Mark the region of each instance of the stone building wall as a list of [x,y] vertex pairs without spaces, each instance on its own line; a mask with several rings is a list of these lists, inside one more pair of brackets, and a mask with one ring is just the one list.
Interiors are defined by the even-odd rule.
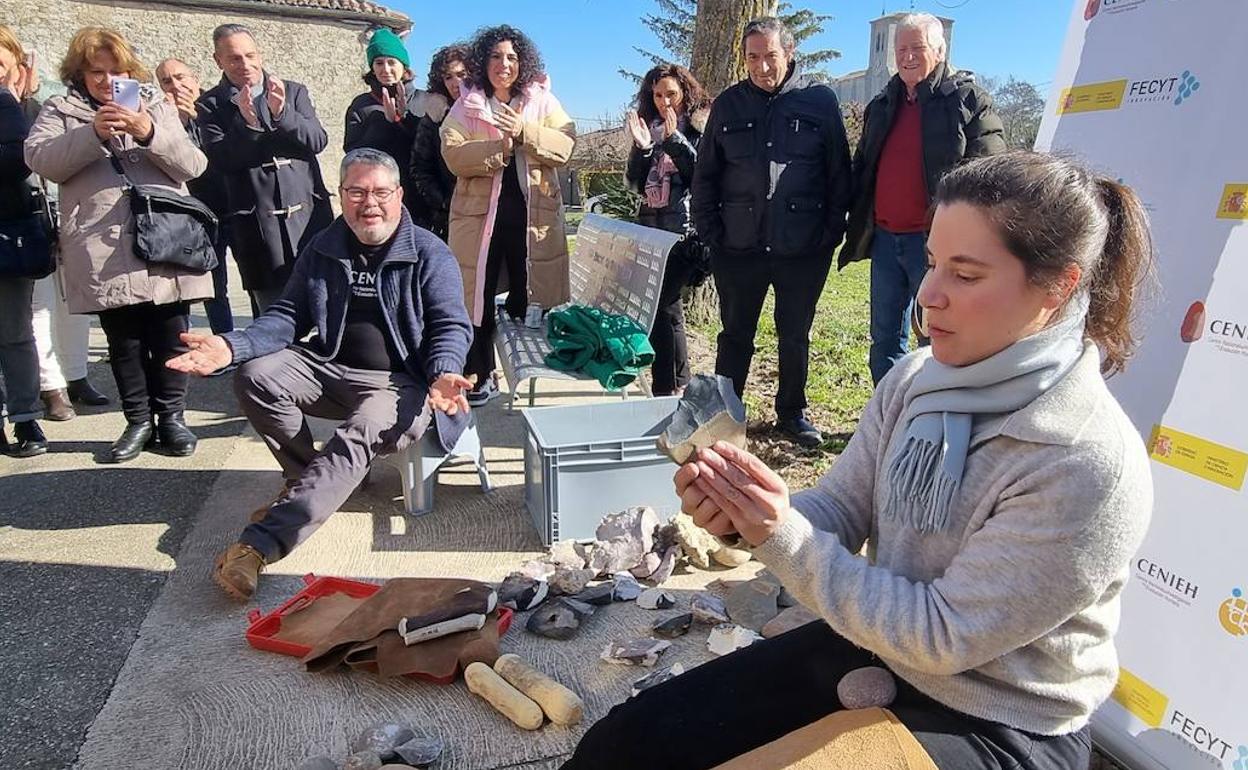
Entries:
[[117,29],[133,44],[150,70],[162,59],[173,55],[185,61],[199,76],[206,90],[216,84],[222,75],[212,60],[211,32],[217,25],[228,22],[242,23],[252,30],[265,57],[266,70],[307,85],[317,113],[329,136],[328,148],[319,156],[327,186],[336,195],[339,164],[341,160],[345,112],[351,100],[365,89],[361,77],[365,70],[363,33],[369,28],[368,22],[291,18],[268,13],[252,14],[198,10],[158,2],[102,3],[73,0],[0,0],[0,19],[14,30],[26,48],[36,50],[37,66],[43,85],[39,95],[43,98],[64,90],[55,75],[73,33],[83,26],[98,25]]

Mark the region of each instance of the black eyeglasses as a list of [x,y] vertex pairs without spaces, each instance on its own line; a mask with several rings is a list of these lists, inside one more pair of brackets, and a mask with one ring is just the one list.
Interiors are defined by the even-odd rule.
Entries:
[[344,197],[354,203],[361,203],[366,201],[370,195],[375,198],[378,202],[383,204],[389,201],[396,192],[398,188],[381,188],[369,189],[358,187],[349,187],[342,190]]

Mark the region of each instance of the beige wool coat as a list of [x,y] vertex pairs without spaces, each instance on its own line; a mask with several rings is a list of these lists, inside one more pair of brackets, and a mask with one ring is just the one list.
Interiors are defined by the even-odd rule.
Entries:
[[[575,144],[575,125],[549,90],[548,80],[530,85],[524,93],[521,111],[525,124],[511,157],[504,155],[502,135],[492,123],[488,100],[480,90],[468,89],[454,105],[441,127],[442,154],[457,182],[450,206],[448,242],[461,267],[465,292],[465,303],[474,326],[480,326],[487,304],[483,297],[486,259],[500,192],[503,170],[509,162],[519,162],[519,180],[526,197],[528,214],[527,249],[529,300],[548,308],[570,301],[569,263],[562,197],[556,169],[569,161]],[[507,285],[500,281],[500,291]]]
[[36,173],[60,185],[60,275],[69,311],[82,314],[151,302],[157,304],[206,299],[213,295],[211,273],[192,274],[174,266],[149,264],[134,254],[130,204],[122,189],[123,182],[108,159],[108,150],[117,154],[133,183],[159,185],[186,195],[185,182],[202,174],[208,165],[205,155],[191,142],[173,107],[162,100],[146,105],[155,128],[149,146],[141,146],[129,134],[114,138],[105,146],[92,128],[95,111],[83,97],[72,91],[66,95],[49,98],[28,134],[24,152],[27,165]]

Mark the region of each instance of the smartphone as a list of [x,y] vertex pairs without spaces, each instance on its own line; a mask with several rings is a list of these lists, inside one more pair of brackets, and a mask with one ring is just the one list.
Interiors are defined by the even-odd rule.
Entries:
[[140,107],[140,85],[138,81],[130,78],[112,78],[111,85],[114,103],[132,111],[138,111]]

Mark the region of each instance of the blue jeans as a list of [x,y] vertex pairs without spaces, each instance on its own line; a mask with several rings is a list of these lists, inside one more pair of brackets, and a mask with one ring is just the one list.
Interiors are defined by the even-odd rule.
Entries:
[[910,313],[913,302],[926,271],[926,233],[892,233],[876,225],[874,231],[871,252],[870,285],[870,333],[871,339],[869,366],[873,381],[876,385],[908,350]]
[[37,419],[43,415],[43,405],[39,396],[39,366],[32,324],[31,304],[34,281],[28,278],[8,277],[0,279],[0,376],[0,425],[6,408],[9,422],[17,423]]
[[228,226],[225,222],[220,222],[217,239],[214,245],[219,264],[212,272],[214,296],[204,302],[205,311],[213,335],[234,331],[234,321],[228,295],[228,266],[227,262]]

